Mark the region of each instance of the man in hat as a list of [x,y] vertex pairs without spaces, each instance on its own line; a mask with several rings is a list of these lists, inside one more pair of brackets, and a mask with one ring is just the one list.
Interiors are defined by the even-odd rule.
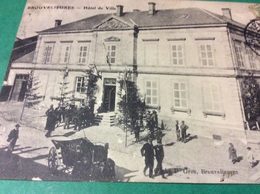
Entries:
[[164,178],[167,178],[164,176],[164,172],[163,169],[162,164],[164,157],[164,151],[162,141],[162,139],[158,139],[160,140],[157,140],[157,145],[154,146],[155,153],[155,157],[157,161],[157,165],[155,169],[155,176],[157,175],[161,175],[163,179]]
[[150,137],[146,143],[145,143],[141,149],[141,155],[145,157],[145,166],[143,171],[144,175],[146,175],[146,171],[149,167],[149,177],[152,178],[153,178],[153,174],[154,160],[154,150],[152,142],[154,140],[151,138]]
[[7,152],[9,153],[13,153],[12,152],[16,144],[17,140],[19,136],[19,131],[20,125],[18,124],[16,124],[14,129],[9,132],[11,133],[9,133],[7,141],[11,143],[9,144]]

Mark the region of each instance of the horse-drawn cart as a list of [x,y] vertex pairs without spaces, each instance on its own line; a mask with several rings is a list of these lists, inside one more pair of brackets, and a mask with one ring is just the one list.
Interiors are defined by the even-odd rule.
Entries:
[[54,174],[60,170],[71,169],[70,174],[78,180],[93,181],[112,181],[115,177],[115,163],[112,159],[108,158],[108,144],[94,144],[86,138],[77,138],[79,139],[53,140],[52,141],[55,146],[50,149],[48,157],[48,167],[50,171]]

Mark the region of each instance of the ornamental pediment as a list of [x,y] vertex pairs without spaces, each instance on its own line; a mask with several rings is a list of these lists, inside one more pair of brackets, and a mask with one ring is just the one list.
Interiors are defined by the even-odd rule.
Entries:
[[128,28],[131,27],[131,26],[118,20],[114,18],[110,18],[112,19],[107,20],[99,25],[95,27],[95,29],[104,30],[122,29]]
[[116,37],[112,36],[110,37],[105,39],[105,42],[116,42],[120,41],[120,39]]

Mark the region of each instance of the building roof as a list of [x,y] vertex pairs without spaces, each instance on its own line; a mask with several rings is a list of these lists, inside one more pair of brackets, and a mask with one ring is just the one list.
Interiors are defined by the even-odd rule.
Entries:
[[12,62],[15,63],[32,63],[33,62],[34,52],[35,51],[33,51],[25,55],[23,55],[23,56],[19,58]]
[[243,26],[243,25],[228,18],[199,8],[184,8],[182,9],[158,10],[155,11],[154,15],[149,15],[147,11],[142,11],[124,12],[120,17],[115,14],[100,14],[80,20],[70,23],[52,28],[42,31],[42,33],[56,33],[70,31],[83,31],[94,30],[100,25],[111,18],[114,18],[123,23],[129,26],[129,28],[133,28],[135,25],[139,28],[158,27],[177,26],[194,25],[204,25],[221,24],[225,24],[230,23],[239,26]]

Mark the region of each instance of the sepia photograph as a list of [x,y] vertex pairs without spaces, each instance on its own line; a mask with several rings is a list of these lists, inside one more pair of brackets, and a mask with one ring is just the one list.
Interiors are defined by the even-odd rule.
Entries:
[[25,7],[1,88],[0,101],[0,180],[11,180],[109,182],[191,183],[240,184],[260,184],[260,4],[174,0],[132,1],[113,0],[107,1],[74,0],[73,2],[65,0],[28,0]]

